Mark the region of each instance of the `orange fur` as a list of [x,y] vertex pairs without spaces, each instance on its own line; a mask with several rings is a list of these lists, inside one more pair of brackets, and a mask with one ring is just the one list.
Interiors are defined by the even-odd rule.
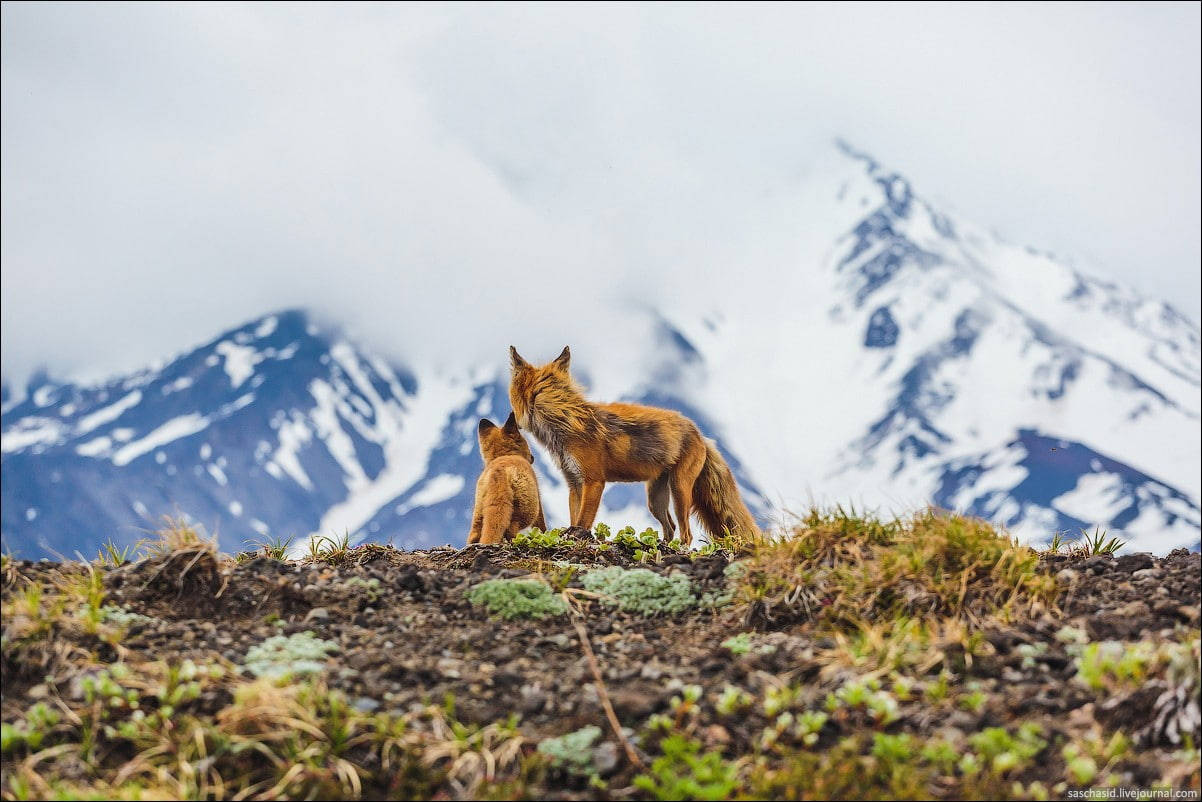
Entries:
[[516,533],[532,525],[542,529],[546,527],[538,491],[537,481],[532,466],[533,456],[512,414],[501,428],[486,419],[480,420],[478,436],[485,467],[477,483],[475,503],[468,543],[497,544],[503,539],[512,539]]
[[[694,422],[674,411],[623,403],[594,404],[586,400],[569,373],[570,351],[566,346],[558,358],[538,368],[528,363],[511,347],[510,400],[521,427],[534,435],[552,454],[568,482],[572,526],[592,527],[606,482],[646,482],[649,508],[670,540],[679,524],[681,542],[691,544],[690,514],[696,512],[704,528],[711,536],[730,532],[750,536],[758,530],[739,493],[730,470],[714,447],[704,439]],[[668,512],[669,497],[676,509],[676,524]]]

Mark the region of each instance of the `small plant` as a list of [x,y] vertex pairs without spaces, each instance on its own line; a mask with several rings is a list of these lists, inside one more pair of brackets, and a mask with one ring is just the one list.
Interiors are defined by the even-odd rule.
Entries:
[[539,743],[536,751],[546,756],[553,767],[575,776],[592,778],[597,776],[593,765],[591,749],[601,734],[600,728],[591,725],[561,736],[546,739]]
[[366,579],[357,576],[353,576],[346,580],[346,586],[362,589],[368,597],[369,601],[374,603],[380,597],[381,587],[380,581],[374,577]]
[[715,703],[715,708],[720,715],[729,716],[752,705],[755,699],[751,694],[741,688],[727,684]]
[[559,546],[570,544],[570,540],[563,537],[563,530],[558,528],[544,532],[536,527],[517,533],[510,544],[512,548],[524,549],[541,548],[555,548]]
[[278,635],[269,638],[248,650],[242,666],[255,676],[278,680],[300,675],[319,674],[325,670],[325,660],[328,654],[339,650],[338,644],[318,638],[311,630],[287,636]]
[[1138,684],[1147,676],[1150,667],[1158,661],[1159,656],[1155,645],[1145,642],[1126,644],[1115,641],[1089,643],[1081,647],[1076,660],[1078,681],[1096,691],[1112,686],[1117,687],[1127,684]]
[[1112,555],[1125,546],[1125,542],[1115,537],[1107,537],[1107,531],[1096,528],[1092,535],[1082,530],[1081,545],[1089,555]]
[[766,689],[763,701],[763,708],[765,715],[772,717],[787,709],[794,704],[800,694],[800,689],[795,686],[770,686]]
[[877,723],[886,725],[896,720],[898,716],[898,702],[888,691],[881,690],[879,681],[872,679],[865,681],[851,679],[832,694],[828,694],[825,705],[828,711],[833,713],[842,709],[863,710]]
[[95,562],[109,567],[116,568],[126,564],[134,558],[139,548],[138,544],[128,544],[120,547],[110,540],[103,544],[97,554]]
[[734,656],[742,656],[747,654],[751,651],[752,645],[752,637],[750,632],[744,632],[733,636],[722,642],[721,646],[729,650]]
[[987,694],[977,689],[960,697],[958,701],[959,706],[963,709],[974,714],[979,714],[984,708],[988,700]]
[[990,727],[970,736],[969,741],[981,763],[996,774],[1003,774],[1011,770],[1024,766],[1047,746],[1047,742],[1042,738],[1043,730],[1037,723],[1026,722],[1012,735],[1002,727]]
[[818,741],[821,731],[829,719],[828,713],[818,711],[804,711],[797,719],[796,734],[806,746],[812,746]]
[[308,560],[313,561],[318,561],[336,564],[343,562],[351,551],[349,531],[340,536],[315,535],[308,541]]
[[34,753],[40,749],[46,737],[62,718],[60,713],[41,701],[31,706],[23,718],[12,724],[6,722],[0,725],[0,752],[5,755],[22,748]]
[[218,550],[216,537],[207,537],[202,528],[191,523],[181,517],[175,518],[164,516],[163,525],[156,533],[156,539],[144,541],[144,548],[150,556],[161,556],[192,552],[211,555],[216,558]]
[[660,614],[673,615],[697,605],[698,601],[693,592],[691,580],[683,574],[675,572],[665,576],[643,568],[627,569],[612,565],[608,568],[587,572],[581,580],[587,590],[601,595],[603,603],[617,606],[625,610],[648,616]]
[[294,540],[293,537],[284,538],[278,537],[272,537],[252,543],[256,548],[252,554],[279,561],[285,561]]
[[679,734],[671,734],[660,741],[662,755],[653,761],[649,772],[635,777],[633,784],[657,800],[720,800],[728,798],[738,786],[736,769],[717,752],[700,753],[700,743]]
[[554,593],[547,583],[539,580],[495,579],[482,582],[472,587],[467,593],[467,599],[474,604],[484,604],[492,614],[510,620],[520,618],[531,618],[538,619],[568,613],[568,607],[562,598]]
[[119,627],[127,628],[135,624],[145,624],[153,622],[155,618],[128,611],[116,605],[105,605],[101,610],[101,620],[107,623],[111,623]]
[[[655,529],[647,528],[637,534],[632,526],[627,526],[615,533],[609,542],[613,545],[620,546],[630,550],[633,558],[639,562],[657,561],[661,554],[660,535]],[[667,550],[678,550],[680,541],[674,541],[662,547]],[[608,534],[609,530],[607,526],[604,531]]]

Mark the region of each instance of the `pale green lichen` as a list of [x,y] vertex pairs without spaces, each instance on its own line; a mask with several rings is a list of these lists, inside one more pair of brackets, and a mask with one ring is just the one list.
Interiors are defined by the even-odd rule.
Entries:
[[243,666],[257,677],[279,679],[300,675],[319,674],[325,670],[325,660],[328,654],[340,650],[337,644],[316,637],[311,630],[287,636],[273,636],[248,650]]
[[592,758],[592,747],[602,733],[599,727],[591,725],[564,735],[546,739],[539,743],[537,751],[548,758],[552,766],[573,775],[587,777],[595,775]]
[[145,624],[153,622],[154,618],[129,611],[114,605],[105,605],[101,610],[101,620],[107,623],[111,623],[121,627],[128,627],[134,624]]
[[474,586],[467,592],[466,597],[472,604],[484,604],[492,614],[510,620],[518,618],[531,618],[540,619],[550,616],[563,614],[568,611],[567,604],[545,582],[534,580],[495,579],[482,582]]
[[617,606],[621,609],[649,616],[659,614],[672,615],[698,605],[698,600],[693,591],[691,579],[680,573],[661,575],[647,569],[626,569],[616,566],[612,566],[585,574],[581,581],[587,590],[600,594],[603,603]]

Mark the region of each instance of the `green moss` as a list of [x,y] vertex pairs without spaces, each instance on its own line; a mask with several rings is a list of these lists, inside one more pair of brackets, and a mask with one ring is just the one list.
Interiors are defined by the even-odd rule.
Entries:
[[472,587],[466,595],[471,604],[484,604],[492,614],[506,619],[529,618],[541,619],[549,616],[565,614],[568,610],[565,602],[545,582],[534,580],[496,579],[482,582]]
[[592,571],[584,575],[581,581],[587,590],[601,594],[603,603],[617,606],[621,609],[648,616],[660,614],[669,615],[679,613],[698,604],[698,598],[694,595],[691,579],[680,573],[661,575],[647,569],[628,569],[612,566],[604,569]]

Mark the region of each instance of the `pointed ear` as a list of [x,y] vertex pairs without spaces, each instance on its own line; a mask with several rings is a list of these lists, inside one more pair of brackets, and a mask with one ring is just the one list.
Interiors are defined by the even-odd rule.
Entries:
[[569,347],[565,346],[559,356],[554,360],[554,364],[559,368],[563,370],[568,370],[571,356]]
[[481,419],[478,426],[478,433],[482,434],[497,427],[490,419]]
[[514,435],[520,432],[519,426],[516,420],[515,414],[511,411],[503,426],[503,431],[509,435]]
[[511,345],[509,350],[510,350],[511,367],[514,371],[527,368],[530,367],[529,363],[520,356],[515,347]]

